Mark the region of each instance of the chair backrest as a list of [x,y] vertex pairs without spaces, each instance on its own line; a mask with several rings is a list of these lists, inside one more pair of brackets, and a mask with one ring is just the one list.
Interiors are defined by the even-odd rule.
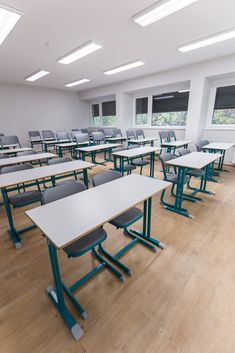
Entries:
[[40,131],[35,131],[37,130],[33,131],[28,131],[28,133],[30,140],[39,139],[41,139],[41,136]]
[[136,138],[135,131],[136,130],[130,129],[126,131],[127,138],[130,139],[135,139]]
[[33,169],[33,166],[29,164],[20,164],[22,165],[7,166],[2,168],[1,170],[1,174],[4,174],[14,172],[20,171],[24,170]]
[[82,143],[86,143],[89,144],[90,142],[90,138],[88,133],[82,133],[78,134],[75,134],[75,138],[78,145]]
[[114,133],[114,129],[110,128],[104,128],[103,131],[104,129],[104,133],[105,137],[114,137],[115,136]]
[[168,136],[169,142],[174,141],[178,140],[176,138],[175,131],[173,130],[169,130],[168,132]]
[[5,134],[1,133],[0,132],[0,136],[5,136]]
[[0,159],[10,158],[11,157],[7,154],[4,154],[0,153]]
[[209,141],[207,140],[202,140],[198,141],[195,145],[197,150],[197,152],[201,152],[203,150],[203,146],[207,145],[208,143],[209,145]]
[[177,151],[181,157],[182,156],[192,153],[191,152],[189,149],[187,149],[181,148],[183,149],[178,149]]
[[92,132],[92,137],[94,142],[99,142],[104,141],[105,143],[106,139],[105,136],[103,132]]
[[19,140],[17,136],[13,135],[11,136],[1,136],[1,142],[3,147],[7,145],[16,145],[21,146]]
[[42,194],[42,204],[44,205],[63,198],[70,196],[83,191],[87,188],[82,184],[76,181],[70,181],[63,184],[60,184],[54,187],[46,189]]
[[133,149],[141,147],[140,146],[136,144],[132,144],[134,145],[130,145],[126,148],[129,149]]
[[83,128],[85,129],[81,129],[81,133],[88,133],[88,129],[87,129]]
[[121,129],[116,128],[112,131],[114,131],[114,136],[117,137],[122,137],[122,133]]
[[168,141],[168,131],[159,131],[160,142],[163,143]]
[[160,161],[161,161],[164,177],[165,180],[167,180],[167,173],[169,168],[165,163],[168,161],[177,158],[172,154],[167,152],[163,152],[159,157]]
[[138,139],[141,138],[145,138],[144,130],[142,129],[136,129],[135,134],[136,134],[136,138]]
[[88,133],[91,138],[93,132],[97,132],[99,130],[97,128],[93,127],[88,127],[87,130]]
[[29,155],[33,155],[38,153],[37,152],[33,150],[28,150],[30,151],[25,151],[19,152],[17,153],[17,157]]
[[92,182],[93,186],[96,186],[107,183],[108,182],[118,179],[122,177],[122,174],[120,172],[116,171],[109,171],[104,173],[96,175],[93,177]]
[[80,129],[73,129],[70,131],[75,132],[80,132],[82,130]]
[[71,158],[67,157],[60,157],[62,158],[50,159],[48,161],[48,165],[53,165],[62,163],[71,162],[72,160]]
[[42,134],[43,140],[54,140],[56,139],[55,136],[54,132],[51,130],[42,130]]
[[63,140],[70,140],[70,138],[69,133],[65,130],[61,131],[56,131],[56,132],[55,134],[58,141]]

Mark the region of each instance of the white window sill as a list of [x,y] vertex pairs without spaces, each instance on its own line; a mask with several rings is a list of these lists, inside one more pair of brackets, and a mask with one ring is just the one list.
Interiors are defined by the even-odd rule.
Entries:
[[160,126],[156,127],[158,126],[151,126],[153,127],[146,126],[136,125],[132,128],[139,129],[137,128],[148,130],[185,130],[186,128],[186,126]]
[[226,126],[209,126],[203,129],[206,131],[206,130],[209,131],[207,130],[216,131],[235,131],[235,126],[228,126],[230,127]]

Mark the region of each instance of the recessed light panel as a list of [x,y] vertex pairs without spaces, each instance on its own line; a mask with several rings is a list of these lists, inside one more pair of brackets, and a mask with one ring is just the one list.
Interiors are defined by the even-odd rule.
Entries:
[[17,10],[11,8],[4,5],[0,4],[0,45],[2,44],[12,30],[23,14],[21,13]]
[[81,80],[74,81],[70,83],[64,85],[67,87],[71,87],[86,83],[90,81],[89,79],[79,79]]
[[60,59],[58,59],[58,62],[66,65],[71,63],[94,52],[101,48],[102,48],[102,46],[98,44],[91,41],[81,46],[77,49],[71,52]]
[[28,81],[33,82],[49,74],[50,72],[42,70],[40,70],[26,78],[25,80]]
[[112,69],[110,69],[104,72],[104,74],[109,75],[111,75],[119,73],[123,71],[124,71],[136,68],[137,67],[141,66],[145,64],[144,62],[138,60],[138,61],[133,62],[126,64],[123,65]]

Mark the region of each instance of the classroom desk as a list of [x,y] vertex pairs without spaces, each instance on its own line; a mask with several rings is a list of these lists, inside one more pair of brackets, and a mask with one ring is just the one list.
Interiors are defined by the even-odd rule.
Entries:
[[218,167],[217,171],[227,171],[222,167],[224,166],[224,162],[225,154],[227,150],[234,147],[234,144],[232,143],[228,143],[212,142],[214,143],[210,143],[207,145],[203,146],[203,150],[206,151],[208,151],[210,153],[218,153],[222,154],[222,155],[219,160]]
[[39,154],[35,154],[22,156],[8,158],[4,158],[0,159],[0,168],[5,167],[3,166],[8,166],[16,164],[31,162],[36,161],[40,161],[46,159],[48,159],[58,157],[54,154],[50,153],[37,153]]
[[[144,147],[140,147],[126,150],[112,153],[112,154],[114,158],[114,168],[115,170],[119,170],[123,175],[124,173],[124,162],[126,161],[131,163],[131,161],[137,158],[149,155],[150,157],[150,174],[149,176],[153,178],[154,176],[154,168],[155,154],[156,152],[162,150],[158,147],[152,147],[142,146]],[[120,161],[120,167],[118,167],[117,160],[118,158]]]
[[[83,333],[82,329],[76,322],[72,315],[66,306],[64,298],[62,281],[60,273],[57,250],[62,249],[93,230],[104,224],[141,202],[144,202],[144,209],[143,228],[142,232],[131,229],[132,234],[136,233],[147,242],[158,246],[164,249],[164,245],[151,235],[151,215],[152,197],[170,185],[170,183],[164,181],[137,175],[130,175],[99,186],[34,209],[26,212],[28,216],[41,230],[47,239],[52,271],[54,277],[55,287],[49,286],[47,291],[49,296],[67,325],[75,339],[79,340]],[[67,212],[69,208],[70,212]]]
[[158,138],[154,137],[149,137],[149,138],[133,139],[128,140],[128,144],[141,145],[145,146],[146,144],[150,144],[152,148],[154,145],[154,141],[158,140]]
[[[216,160],[221,157],[221,154],[215,154],[200,152],[192,152],[192,153],[167,161],[166,164],[170,166],[176,167],[178,170],[178,178],[177,182],[176,191],[175,204],[173,205],[169,204],[163,201],[162,202],[166,209],[180,214],[193,219],[193,215],[189,214],[188,210],[182,207],[184,196],[183,189],[184,191],[184,180],[187,170],[194,169],[198,170],[205,169],[205,175],[201,180],[200,187],[195,189],[190,195],[186,194],[187,197],[193,196],[199,192],[208,194],[212,195],[213,193],[207,190],[207,183],[210,179],[213,171],[213,165]],[[164,193],[163,191],[162,199],[163,200]]]
[[163,142],[161,145],[162,148],[166,148],[169,153],[173,150],[174,153],[176,149],[181,148],[188,148],[188,145],[194,142],[195,141],[189,140],[177,140],[175,141],[167,142]]
[[58,156],[62,158],[64,154],[64,151],[69,150],[71,154],[71,156],[72,156],[74,148],[78,146],[79,145],[75,142],[66,142],[64,143],[59,143],[55,144],[55,146],[58,151]]
[[42,149],[43,147],[43,139],[39,138],[41,139],[37,138],[33,138],[29,140],[31,147],[32,148],[34,148],[34,145],[41,145]]
[[[86,156],[90,156],[92,161],[93,162],[91,163],[104,165],[105,163],[105,161],[111,161],[111,154],[113,149],[122,146],[120,143],[110,144],[112,143],[109,143],[105,144],[95,145],[84,147],[80,147],[76,148],[76,152],[77,150],[81,156],[82,160],[85,160]],[[96,154],[103,152],[108,152],[109,156],[109,157],[107,160],[106,158],[104,162],[97,162],[96,159]]]
[[58,144],[58,141],[57,140],[53,140],[49,139],[51,140],[43,140],[43,150],[46,152],[48,152],[48,148],[49,146],[53,146],[54,148],[55,144]]
[[56,176],[69,173],[79,171],[83,171],[84,183],[88,188],[88,176],[87,169],[92,167],[95,165],[90,163],[81,161],[72,161],[68,162],[54,165],[39,167],[27,170],[4,174],[0,175],[0,186],[5,207],[8,218],[9,228],[9,233],[12,240],[16,248],[18,248],[22,246],[20,235],[21,234],[33,228],[32,226],[20,230],[16,230],[9,202],[8,196],[8,192],[18,190],[23,190],[23,183],[28,183],[28,186],[33,186],[45,183],[45,178],[49,178],[53,185],[55,185]]
[[19,152],[31,151],[33,149],[30,147],[22,147],[18,148],[4,149],[2,149],[0,150],[0,154],[6,154],[15,155]]
[[106,137],[106,141],[108,142],[115,143],[119,143],[123,142],[127,140],[127,138],[125,137],[119,136],[121,137],[115,136],[117,137]]

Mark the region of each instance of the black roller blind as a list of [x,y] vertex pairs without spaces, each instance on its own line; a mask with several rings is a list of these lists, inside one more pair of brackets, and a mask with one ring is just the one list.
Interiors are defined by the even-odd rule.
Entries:
[[220,109],[234,109],[235,107],[235,86],[233,85],[234,86],[218,87],[216,93],[215,106],[214,108],[215,110]]
[[174,112],[178,112],[187,111],[188,109],[189,92],[181,92],[183,93],[175,92],[170,92],[172,93],[168,93],[156,96],[153,96],[153,101],[152,112],[155,113]]
[[136,99],[136,114],[147,114],[148,110],[148,97],[144,97],[146,98],[140,98]]
[[116,101],[109,101],[107,102],[103,102],[102,105],[102,116],[115,116],[116,114]]
[[95,117],[99,117],[99,104],[93,104],[92,107],[92,116]]

